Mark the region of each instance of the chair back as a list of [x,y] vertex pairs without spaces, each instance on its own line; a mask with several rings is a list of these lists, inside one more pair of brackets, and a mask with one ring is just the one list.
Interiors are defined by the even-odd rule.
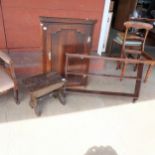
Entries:
[[[146,40],[149,30],[150,30],[154,27],[151,24],[142,22],[130,21],[128,21],[124,23],[124,25],[126,29],[123,42],[123,48],[125,48],[125,42],[128,41],[140,41],[141,43],[141,51],[144,51],[144,48]],[[130,32],[130,30],[134,30],[134,32]],[[138,32],[138,31],[142,31],[143,32]]]
[[140,29],[151,30],[153,27],[151,24],[142,22],[130,21],[128,21],[124,23],[124,26],[129,29],[130,28]]

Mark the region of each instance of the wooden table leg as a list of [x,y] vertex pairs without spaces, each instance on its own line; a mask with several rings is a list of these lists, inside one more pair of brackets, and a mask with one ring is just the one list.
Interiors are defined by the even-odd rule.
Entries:
[[40,104],[36,104],[38,105],[35,107],[34,106],[34,111],[37,116],[41,116],[42,110],[41,112]]
[[135,103],[139,97],[141,86],[143,72],[143,68],[144,64],[138,64],[138,68],[137,75],[136,83],[134,93],[133,103]]
[[58,98],[61,104],[65,105],[66,104],[65,93],[64,87],[61,88],[53,92],[53,97]]
[[37,101],[37,97],[33,95],[33,92],[31,95],[30,103],[30,107],[33,108],[36,115],[39,116],[41,115],[41,110],[39,105]]
[[35,108],[37,105],[37,98],[32,94],[34,93],[30,94],[30,100],[29,104],[31,108]]
[[61,104],[65,105],[66,103],[65,95],[64,92],[64,88],[61,88],[58,92],[58,98],[61,103]]

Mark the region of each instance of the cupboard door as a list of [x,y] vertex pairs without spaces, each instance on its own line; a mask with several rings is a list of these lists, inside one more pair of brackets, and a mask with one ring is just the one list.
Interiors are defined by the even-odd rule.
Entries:
[[[88,54],[90,53],[92,42],[92,37],[94,26],[96,22],[95,20],[73,19],[65,18],[42,17],[41,18],[42,27],[43,33],[43,64],[44,72],[55,71],[63,75],[65,74],[65,54],[67,53]],[[70,62],[69,71],[74,71],[79,72],[84,74],[88,72],[89,62],[88,60],[84,59],[75,59],[77,60],[72,59]],[[87,80],[82,80],[85,81]]]
[[[90,50],[90,46],[89,42],[87,42],[89,35],[85,34],[84,32],[80,31],[77,29],[72,27],[71,29],[67,28],[69,29],[64,28],[59,31],[57,31],[50,33],[50,42],[51,60],[51,69],[63,75],[64,75],[65,57],[65,53],[73,53],[84,54],[88,54]],[[86,68],[86,66],[84,66],[84,64],[80,65],[81,64],[77,62],[75,66],[80,68],[78,69]],[[87,65],[86,61],[85,63],[85,65]],[[82,28],[81,29],[82,31]]]

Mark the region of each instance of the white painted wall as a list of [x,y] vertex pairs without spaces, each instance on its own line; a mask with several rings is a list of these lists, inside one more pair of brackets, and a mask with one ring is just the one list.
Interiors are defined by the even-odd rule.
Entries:
[[106,43],[107,28],[107,23],[109,14],[110,0],[105,0],[105,3],[103,11],[102,20],[101,25],[100,36],[98,45],[98,49],[97,53],[100,55],[103,53],[101,52],[105,52],[106,46],[103,44]]

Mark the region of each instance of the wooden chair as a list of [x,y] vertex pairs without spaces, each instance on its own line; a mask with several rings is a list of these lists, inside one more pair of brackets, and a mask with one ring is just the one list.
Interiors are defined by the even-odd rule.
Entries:
[[0,94],[2,94],[8,91],[9,90],[13,89],[15,100],[17,105],[18,104],[19,104],[18,92],[18,88],[15,74],[14,72],[13,63],[9,56],[5,53],[1,51],[0,52],[0,63],[1,61],[0,66]]
[[[144,48],[146,40],[149,30],[150,30],[154,27],[150,24],[141,22],[132,21],[128,21],[124,23],[125,29],[126,27],[125,33],[118,33],[117,37],[113,39],[109,53],[109,56],[111,56],[111,50],[114,43],[118,44],[121,48],[121,53],[120,57],[122,58],[126,58],[129,55],[136,59],[140,59],[142,55],[148,55],[144,52]],[[123,64],[123,66],[121,74],[121,81],[126,70],[126,64]],[[145,76],[145,80],[144,81],[146,82],[150,73],[151,67],[152,66],[149,66],[147,72]],[[119,62],[118,64],[118,68],[121,68],[121,64]],[[134,70],[136,70],[137,66],[137,64],[135,68]],[[138,31],[142,31],[141,33]]]

